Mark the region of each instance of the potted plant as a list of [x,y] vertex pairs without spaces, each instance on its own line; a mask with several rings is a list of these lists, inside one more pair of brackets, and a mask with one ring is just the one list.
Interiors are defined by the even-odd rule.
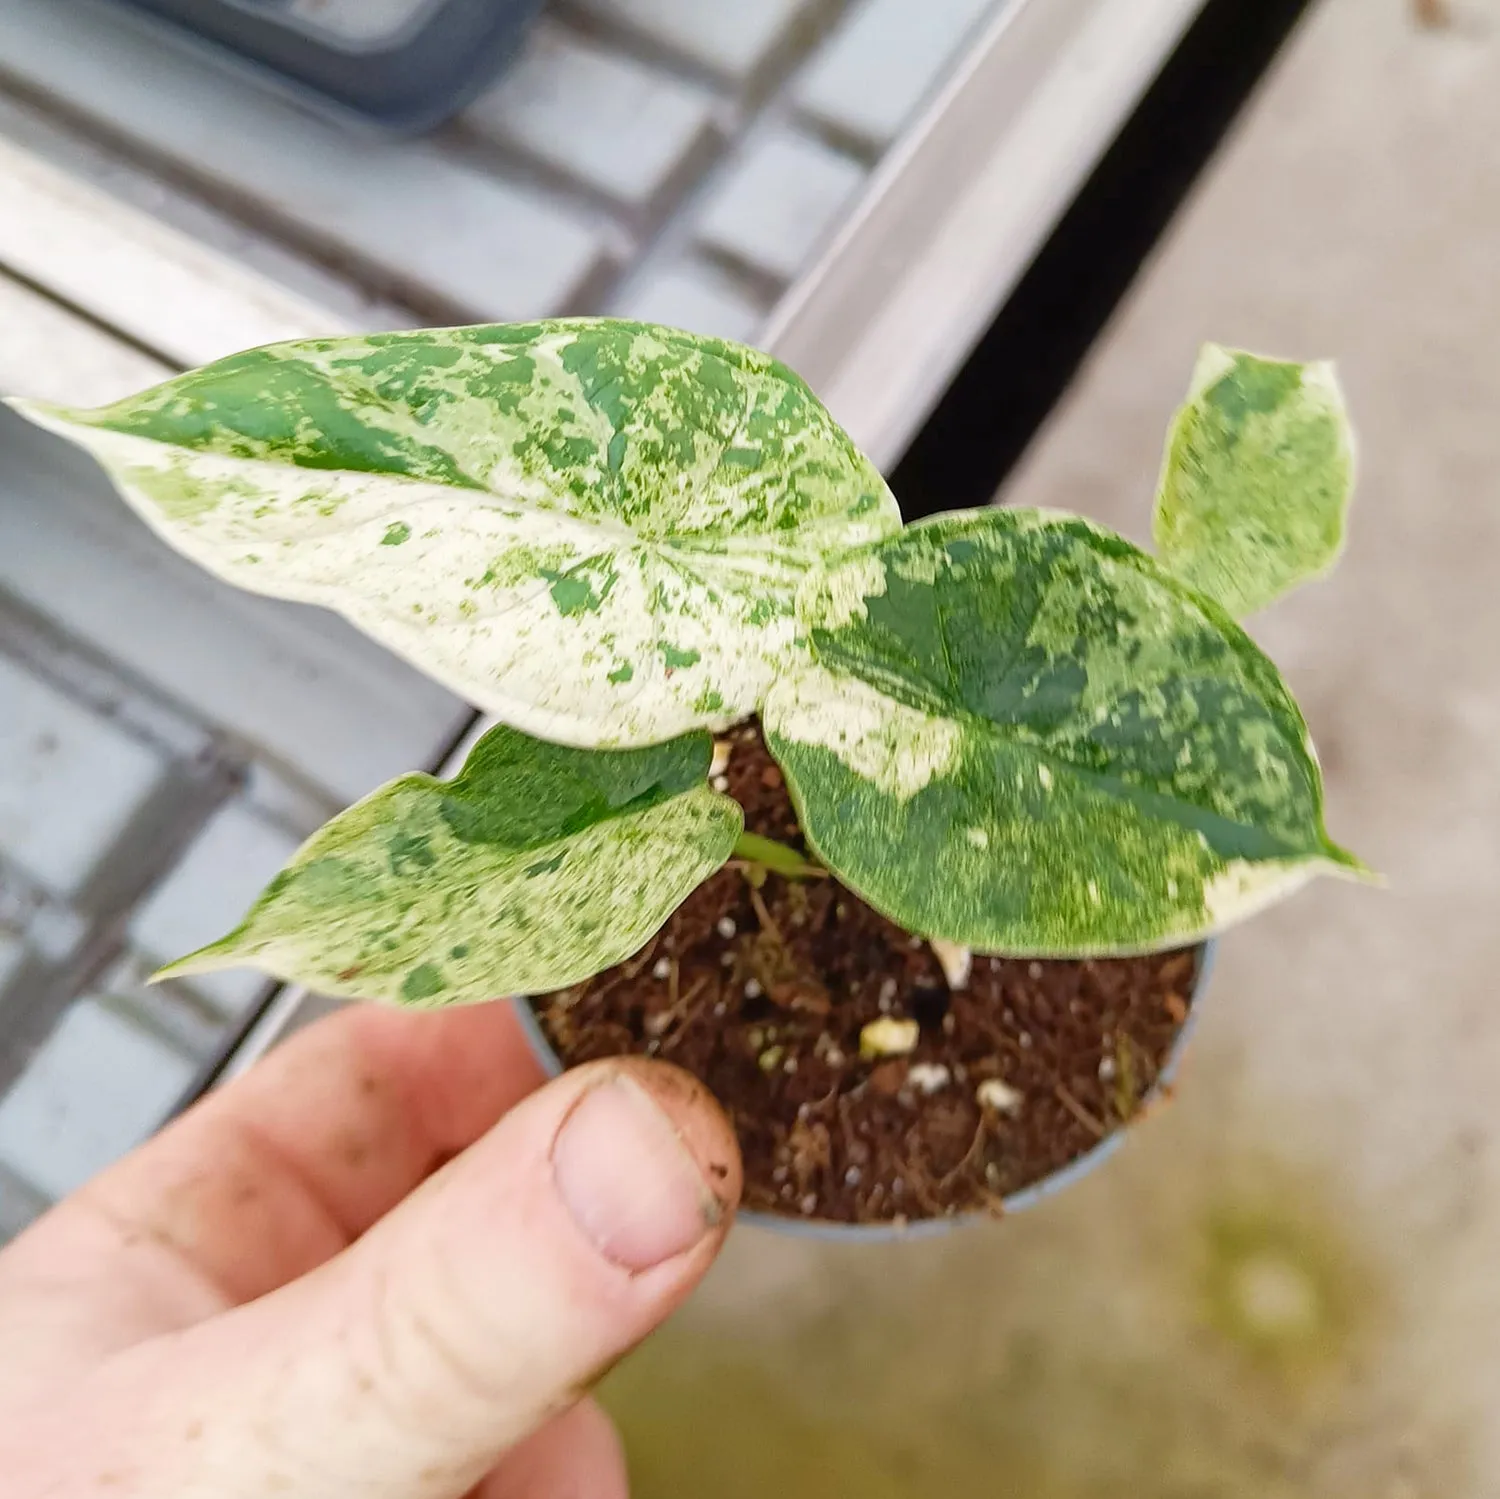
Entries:
[[427,1007],[516,995],[564,1062],[642,1051],[694,1070],[733,1112],[747,1161],[747,1206],[813,1222],[908,1225],[1017,1203],[1094,1156],[1152,1097],[1189,1021],[1206,939],[1320,874],[1363,872],[1324,832],[1321,777],[1301,714],[1275,669],[1235,621],[1335,561],[1352,482],[1351,436],[1332,370],[1206,347],[1170,436],[1155,510],[1156,557],[1075,516],[994,508],[904,525],[882,479],[795,374],[753,349],[638,323],[578,319],[305,341],[238,354],[101,410],[20,409],[97,457],[131,505],[171,544],[221,577],[258,592],[329,606],[497,718],[453,780],[408,774],[374,792],[309,838],[232,934],[162,970],[170,976],[250,963],[323,992]]

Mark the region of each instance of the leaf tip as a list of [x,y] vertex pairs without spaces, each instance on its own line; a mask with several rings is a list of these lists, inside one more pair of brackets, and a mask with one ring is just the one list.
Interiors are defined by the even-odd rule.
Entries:
[[1325,844],[1325,857],[1331,867],[1328,872],[1334,876],[1382,889],[1389,887],[1389,880],[1387,876],[1369,865],[1352,852],[1329,840]]
[[238,966],[252,966],[247,959],[234,951],[233,945],[243,928],[157,968],[148,978],[149,983],[154,984]]

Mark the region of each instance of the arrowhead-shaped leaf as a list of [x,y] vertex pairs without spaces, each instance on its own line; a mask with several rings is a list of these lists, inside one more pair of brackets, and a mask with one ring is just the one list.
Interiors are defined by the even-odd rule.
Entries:
[[250,964],[325,993],[431,1007],[548,990],[579,982],[637,951],[692,889],[728,859],[743,825],[739,805],[705,784],[713,748],[708,734],[693,734],[652,748],[610,752],[562,748],[498,726],[478,741],[459,776],[446,782],[419,773],[398,778],[330,821],[301,848],[230,935],[161,971],[164,977]]
[[1353,439],[1343,398],[1331,365],[1276,362],[1209,344],[1200,355],[1187,404],[1178,413],[1170,430],[1154,515],[1153,536],[1161,563],[1191,586],[1215,599],[1237,619],[1255,612],[1300,583],[1328,573],[1341,551],[1354,474]]
[[172,545],[225,579],[257,592],[326,605],[506,723],[559,742],[589,746],[649,745],[698,726],[723,727],[756,709],[776,671],[800,655],[793,600],[806,570],[823,555],[891,533],[900,519],[886,485],[800,380],[769,357],[740,346],[630,322],[586,320],[394,333],[276,345],[225,359],[112,406],[89,412],[20,404],[26,415],[90,450],[130,502]]
[[762,710],[769,746],[785,770],[808,842],[839,878],[906,929],[987,952],[1073,956],[1159,948],[1199,939],[1251,913],[1322,870],[1360,867],[1324,833],[1321,779],[1302,718],[1274,668],[1224,612],[1182,585],[1129,543],[1082,521],[1035,512],[988,510],[922,522],[841,562],[803,598],[817,662],[777,683]]

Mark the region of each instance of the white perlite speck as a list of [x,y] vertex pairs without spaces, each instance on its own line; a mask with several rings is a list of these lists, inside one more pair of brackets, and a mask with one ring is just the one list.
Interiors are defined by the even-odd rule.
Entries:
[[664,957],[657,960],[653,966],[651,975],[658,980],[664,980],[669,977],[671,969],[670,959]]
[[716,924],[716,929],[720,937],[726,940],[732,939],[737,933],[737,926],[733,918],[728,916],[722,916]]
[[860,1033],[860,1054],[865,1060],[909,1054],[916,1046],[921,1033],[917,1020],[884,1017],[864,1025]]
[[911,1066],[908,1071],[907,1084],[924,1095],[930,1096],[944,1089],[951,1080],[951,1071],[946,1065],[930,1063],[918,1063]]
[[1023,1095],[1001,1079],[987,1079],[979,1084],[975,1091],[976,1100],[982,1108],[1013,1116],[1019,1113],[1024,1100]]

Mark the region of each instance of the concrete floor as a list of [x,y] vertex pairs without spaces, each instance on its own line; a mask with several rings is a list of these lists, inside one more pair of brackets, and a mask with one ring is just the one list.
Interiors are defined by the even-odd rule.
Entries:
[[1148,1123],[1118,1161],[1050,1208],[941,1241],[857,1252],[741,1231],[703,1295],[609,1387],[632,1449],[639,1499],[860,1494],[861,1499],[1495,1499],[1500,1473],[1500,928],[1500,273],[1500,3],[1456,0],[1447,29],[1423,29],[1409,0],[1326,0],[1310,19],[1004,498],[1080,510],[1144,539],[1163,429],[1205,337],[1287,356],[1338,356],[1362,434],[1362,478],[1348,557],[1335,579],[1287,599],[1252,626],[1300,693],[1328,772],[1331,830],[1389,876],[1384,892],[1326,883],[1225,942],[1208,1012],[1176,1106]]

